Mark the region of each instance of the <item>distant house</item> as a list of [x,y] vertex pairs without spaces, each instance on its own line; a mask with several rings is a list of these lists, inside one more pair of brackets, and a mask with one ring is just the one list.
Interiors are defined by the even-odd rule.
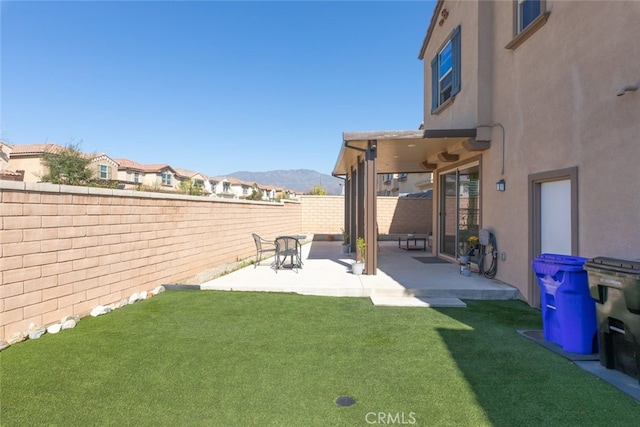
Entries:
[[382,196],[390,196],[395,197],[425,191],[431,189],[433,185],[433,178],[431,173],[387,173],[377,175],[377,195]]
[[209,182],[209,178],[199,172],[192,171],[180,168],[174,168],[176,174],[176,178],[179,183],[179,187],[185,183],[189,183],[189,187],[193,187],[197,188],[200,193],[205,194],[211,194],[212,190],[211,186]]
[[108,155],[104,154],[99,154],[91,159],[90,167],[94,170],[94,175],[97,179],[102,180],[116,180],[119,164],[115,160],[111,159]]
[[42,161],[45,153],[56,153],[61,151],[63,147],[54,143],[47,143],[43,144],[36,144],[14,145],[11,151],[7,169],[14,171],[20,170],[24,171],[23,181],[27,182],[40,182],[42,177],[47,173],[46,169]]
[[118,181],[125,183],[125,185],[153,189],[162,189],[170,191],[175,191],[179,186],[180,180],[176,178],[177,171],[168,164],[143,164],[127,159],[119,158],[114,160],[118,163]]
[[9,163],[10,155],[12,151],[12,146],[2,141],[0,141],[0,171],[4,171],[4,170],[8,169]]
[[[59,145],[54,143],[46,143],[44,144],[35,144],[17,145],[13,146],[8,154],[7,170],[17,176],[22,174],[22,181],[29,182],[40,182],[42,177],[48,173],[42,159],[47,153],[52,154],[60,153],[65,147]],[[93,170],[95,178],[101,180],[114,180],[117,169],[117,163],[106,154],[89,154],[83,153],[85,157],[91,160],[88,167]],[[5,174],[10,173],[5,170]]]
[[[98,154],[84,154],[90,161],[89,166],[94,172],[94,179],[117,182],[120,188],[131,189],[190,192],[190,194],[208,194],[212,196],[239,199],[246,199],[254,193],[254,183],[249,183],[233,177],[209,177],[199,172],[173,167],[168,164],[144,164],[124,158],[112,158],[105,153]],[[65,148],[55,143],[19,145],[13,146],[0,142],[0,179],[30,182],[39,182],[47,172],[42,160],[46,153],[58,153]],[[284,197],[292,197],[295,193],[269,186],[258,184],[263,193],[262,200],[269,201]],[[195,187],[202,190],[191,193]]]
[[251,185],[248,184],[236,178],[230,177],[212,177],[208,179],[211,184],[213,192],[212,194],[218,197],[229,198],[245,198],[252,192]]

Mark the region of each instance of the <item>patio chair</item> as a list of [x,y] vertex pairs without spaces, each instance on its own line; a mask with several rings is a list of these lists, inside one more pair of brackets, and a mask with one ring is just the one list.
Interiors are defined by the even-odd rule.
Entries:
[[280,236],[275,239],[276,255],[276,260],[274,266],[276,271],[281,268],[284,268],[288,257],[290,260],[289,266],[290,265],[291,269],[297,271],[297,269],[302,268],[301,253],[301,245],[298,238],[290,236]]
[[259,263],[262,259],[262,254],[272,252],[275,254],[276,250],[275,243],[262,238],[258,234],[252,233],[253,238],[256,246],[256,261],[254,265],[255,269]]

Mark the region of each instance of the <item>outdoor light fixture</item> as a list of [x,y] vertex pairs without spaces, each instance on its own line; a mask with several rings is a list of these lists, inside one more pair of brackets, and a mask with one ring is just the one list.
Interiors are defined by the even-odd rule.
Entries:
[[496,184],[496,187],[497,191],[501,191],[499,192],[505,191],[506,187],[506,183],[504,179],[500,179]]

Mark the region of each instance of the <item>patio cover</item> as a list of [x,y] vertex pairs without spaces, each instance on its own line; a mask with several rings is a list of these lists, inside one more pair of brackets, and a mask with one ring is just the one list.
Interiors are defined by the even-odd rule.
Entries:
[[489,148],[489,140],[476,141],[477,129],[467,129],[366,131],[362,132],[344,132],[342,146],[332,174],[345,177],[345,229],[349,233],[353,248],[357,237],[362,235],[367,243],[367,253],[364,273],[375,275],[377,270],[376,175],[387,173],[416,173],[433,171],[438,168],[438,164],[457,161],[461,151],[481,151]]

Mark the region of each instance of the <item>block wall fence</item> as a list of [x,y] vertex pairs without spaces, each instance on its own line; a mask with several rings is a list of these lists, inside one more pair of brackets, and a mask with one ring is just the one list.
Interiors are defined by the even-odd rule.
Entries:
[[[300,201],[279,203],[256,202],[207,198],[191,196],[7,181],[0,181],[0,339],[6,339],[15,332],[25,332],[31,322],[45,326],[55,323],[65,316],[76,314],[84,317],[94,307],[118,302],[136,292],[149,291],[161,284],[178,283],[203,271],[224,264],[251,258],[256,254],[251,232],[270,238],[283,234],[316,233],[339,234],[344,220],[344,200],[342,196],[302,196]],[[380,197],[378,204],[380,233],[423,232],[431,225],[431,201],[426,199],[403,199]],[[407,213],[406,209],[419,209],[418,213]]]

